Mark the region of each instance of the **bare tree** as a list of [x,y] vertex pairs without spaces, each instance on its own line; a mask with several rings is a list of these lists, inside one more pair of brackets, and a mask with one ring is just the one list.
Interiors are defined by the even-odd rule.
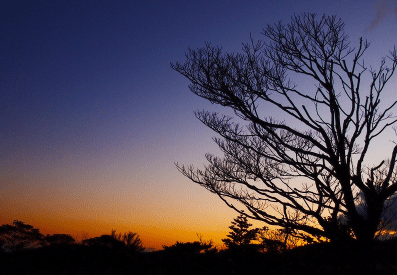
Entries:
[[[199,120],[222,137],[213,139],[224,153],[224,159],[206,154],[209,164],[202,170],[189,166],[177,165],[179,171],[190,179],[218,195],[229,207],[254,219],[287,229],[292,233],[305,232],[317,238],[325,238],[331,241],[358,240],[366,242],[372,240],[379,229],[385,203],[397,190],[397,182],[395,166],[397,146],[392,150],[389,160],[370,166],[367,153],[379,136],[397,122],[391,111],[397,101],[380,103],[387,83],[395,71],[397,64],[396,48],[383,60],[378,70],[367,67],[361,58],[370,44],[361,38],[356,48],[351,47],[344,29],[344,23],[333,15],[318,17],[314,14],[294,15],[289,24],[268,25],[263,31],[266,41],[252,41],[243,46],[243,53],[223,54],[221,48],[207,44],[204,48],[188,51],[186,63],[172,63],[172,68],[191,80],[190,90],[197,95],[219,105],[230,107],[238,118],[202,111],[195,112]],[[298,78],[302,82],[314,84],[312,90],[306,86],[301,88],[292,80]],[[357,206],[361,198],[365,201],[366,211],[358,211]],[[274,117],[265,115],[272,108]],[[366,73],[368,85],[364,85]]]

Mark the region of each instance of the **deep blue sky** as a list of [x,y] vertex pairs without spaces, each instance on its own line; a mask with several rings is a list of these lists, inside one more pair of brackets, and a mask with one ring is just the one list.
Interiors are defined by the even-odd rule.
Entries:
[[[134,1],[116,0],[20,1],[3,1],[0,6],[0,220],[18,219],[33,223],[40,221],[50,229],[59,224],[60,231],[71,230],[71,220],[78,230],[97,228],[101,232],[115,228],[130,230],[138,228],[149,243],[147,232],[159,232],[157,239],[173,242],[184,232],[191,232],[178,240],[195,238],[195,232],[208,232],[209,237],[227,231],[230,220],[236,215],[214,197],[182,177],[175,169],[174,162],[202,164],[205,153],[215,148],[211,140],[213,134],[198,122],[193,115],[193,110],[215,108],[189,92],[186,80],[170,68],[170,62],[183,61],[185,52],[189,46],[193,48],[201,47],[206,42],[222,46],[227,51],[239,51],[243,42],[249,41],[250,33],[259,40],[261,29],[280,20],[287,22],[294,13],[310,12],[336,14],[345,21],[347,31],[355,44],[361,35],[373,43],[366,60],[378,65],[381,57],[396,44],[397,14],[397,0],[276,1],[210,0],[194,1]],[[176,237],[168,237],[174,232]]]

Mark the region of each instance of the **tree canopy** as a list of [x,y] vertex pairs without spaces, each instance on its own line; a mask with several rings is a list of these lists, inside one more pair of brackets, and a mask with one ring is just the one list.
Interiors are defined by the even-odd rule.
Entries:
[[247,217],[241,214],[236,218],[232,221],[232,225],[229,227],[231,230],[227,236],[227,238],[223,239],[222,240],[228,248],[234,246],[249,245],[252,241],[256,239],[256,236],[258,232],[258,229],[251,229],[249,228],[253,225],[249,223]]
[[[382,162],[372,165],[368,153],[384,132],[395,124],[397,119],[391,112],[397,102],[393,100],[382,101],[386,85],[396,70],[397,64],[396,49],[392,50],[377,69],[364,64],[363,57],[369,46],[367,41],[360,39],[355,47],[350,46],[349,38],[344,31],[344,23],[335,16],[304,14],[293,16],[288,24],[280,23],[269,25],[263,30],[265,41],[251,41],[243,46],[243,53],[223,53],[221,48],[207,43],[203,48],[188,51],[185,62],[172,64],[172,68],[190,80],[190,91],[212,103],[232,109],[237,118],[205,111],[196,111],[197,118],[221,137],[213,138],[224,154],[223,158],[207,154],[208,165],[201,169],[177,164],[179,171],[190,179],[216,194],[230,207],[251,218],[284,228],[297,235],[303,232],[316,238],[334,241],[352,240],[371,241],[380,232],[382,217],[397,190],[397,182],[395,165],[397,150],[396,145]],[[298,85],[297,78],[306,85]]]
[[0,227],[0,248],[6,251],[15,252],[30,248],[36,248],[41,246],[44,239],[44,235],[40,233],[40,230],[30,225],[18,220],[14,220],[12,224],[5,224]]
[[116,234],[116,230],[112,230],[111,236],[117,240],[122,241],[130,252],[141,252],[145,250],[145,249],[138,233],[133,232],[129,231],[128,233],[121,234],[123,233]]
[[49,245],[68,245],[76,243],[76,240],[69,234],[55,234],[51,235],[47,234],[44,238],[44,241]]

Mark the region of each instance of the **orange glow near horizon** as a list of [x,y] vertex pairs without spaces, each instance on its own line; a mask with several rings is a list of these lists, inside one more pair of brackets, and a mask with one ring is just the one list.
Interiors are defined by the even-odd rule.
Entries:
[[162,245],[173,245],[176,241],[185,242],[198,241],[197,233],[201,234],[204,240],[212,239],[217,246],[222,246],[222,240],[229,231],[228,227],[232,219],[237,215],[225,206],[223,213],[212,209],[208,209],[204,206],[200,209],[190,209],[186,202],[178,202],[183,205],[176,210],[166,202],[154,202],[148,199],[145,205],[147,207],[142,209],[142,205],[126,204],[121,203],[117,205],[104,199],[100,200],[86,200],[80,205],[72,201],[66,202],[64,198],[40,201],[39,194],[30,193],[30,199],[23,199],[24,195],[17,195],[12,192],[7,195],[1,194],[0,201],[0,224],[10,224],[15,220],[19,220],[38,228],[44,234],[69,234],[79,241],[86,238],[90,238],[106,234],[110,234],[113,229],[119,232],[126,232],[130,231],[138,233],[146,248],[162,249]]
[[[157,174],[151,173],[152,178],[144,178],[132,169],[128,170],[122,164],[122,168],[105,169],[95,174],[90,168],[78,171],[53,167],[49,169],[44,166],[32,173],[33,168],[20,166],[13,172],[0,174],[0,210],[0,224],[10,224],[15,220],[19,220],[38,228],[44,234],[69,234],[78,240],[108,234],[113,230],[120,232],[126,232],[131,231],[139,234],[146,248],[162,249],[162,245],[171,245],[178,241],[186,242],[197,241],[197,233],[202,233],[204,240],[213,240],[217,246],[222,245],[221,239],[226,236],[231,220],[237,215],[213,195],[206,190],[189,182],[181,176],[178,181],[172,180],[164,169],[157,169]],[[155,178],[161,178],[166,182],[159,189],[159,184],[155,184]],[[131,182],[130,177],[136,180]],[[117,181],[113,180],[117,176]]]
[[116,230],[116,232],[129,232],[127,231],[137,232],[143,242],[144,247],[148,249],[152,248],[156,250],[161,250],[163,245],[173,245],[176,241],[185,242],[189,242],[198,241],[197,233],[203,235],[203,240],[213,240],[216,246],[221,247],[222,245],[221,239],[226,237],[228,230],[222,231],[217,231],[199,232],[182,228],[174,228],[170,229],[146,226],[139,226],[131,227],[127,225],[122,225],[73,220],[56,221],[43,219],[39,217],[25,217],[22,215],[17,219],[4,216],[0,216],[0,225],[6,224],[10,224],[15,220],[19,220],[31,225],[35,228],[38,228],[42,234],[69,234],[79,242],[84,239],[95,237],[105,234],[110,234],[112,230]]

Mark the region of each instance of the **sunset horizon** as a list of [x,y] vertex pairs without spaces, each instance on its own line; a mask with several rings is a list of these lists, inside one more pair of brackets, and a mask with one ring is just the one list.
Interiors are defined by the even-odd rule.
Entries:
[[[159,250],[179,242],[196,242],[199,234],[206,241],[212,240],[218,248],[224,247],[222,240],[230,232],[229,225],[239,214],[212,193],[182,174],[177,167],[185,165],[201,169],[207,164],[206,152],[222,158],[222,152],[212,138],[220,136],[199,121],[193,112],[203,110],[237,117],[233,110],[213,103],[192,93],[189,89],[190,82],[169,65],[186,61],[186,53],[209,45],[222,47],[223,53],[242,53],[243,43],[264,39],[263,30],[269,24],[288,23],[294,15],[309,13],[330,16],[335,15],[343,21],[351,46],[357,49],[361,38],[371,43],[363,58],[366,65],[378,68],[383,58],[391,53],[397,43],[397,4],[392,1],[381,0],[291,1],[180,1],[48,1],[41,0],[28,3],[21,1],[7,1],[1,4],[0,83],[0,226],[18,220],[37,228],[44,234],[69,234],[78,241],[111,233],[112,229],[122,233],[131,231],[139,234],[145,248]],[[375,166],[389,158],[394,146],[395,133],[390,127],[369,149],[366,167]],[[393,76],[388,84],[382,104],[396,99],[393,87],[397,87],[397,77]],[[315,90],[315,85],[300,78],[297,85],[307,91]],[[274,106],[260,106],[266,115],[278,114]],[[250,219],[255,229],[270,226],[263,221]],[[366,90],[371,79],[369,74],[362,79]]]

